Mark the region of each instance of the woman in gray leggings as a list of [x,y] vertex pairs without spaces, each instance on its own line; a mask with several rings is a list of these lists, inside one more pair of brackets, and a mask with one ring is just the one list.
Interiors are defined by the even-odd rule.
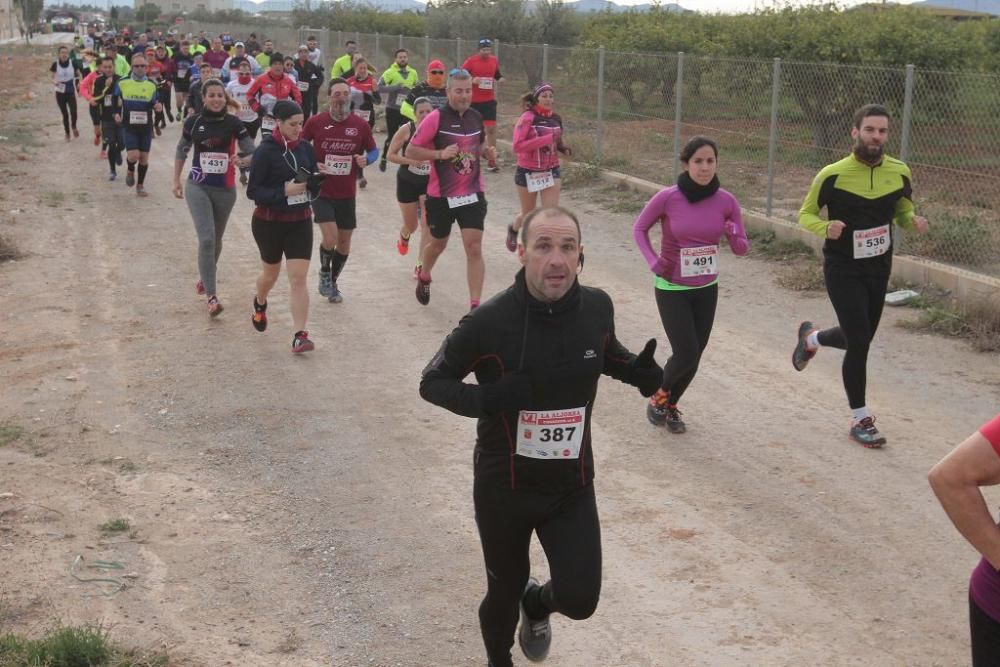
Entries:
[[[198,238],[198,266],[200,278],[196,285],[198,295],[207,295],[208,314],[214,318],[224,310],[216,292],[216,267],[222,248],[222,240],[228,219],[236,199],[236,167],[249,165],[249,156],[254,150],[254,143],[242,122],[226,109],[240,110],[240,105],[228,95],[222,82],[217,79],[209,79],[202,84],[203,109],[187,118],[176,150],[173,191],[176,198],[186,198]],[[186,158],[193,145],[194,152],[186,186],[182,188],[181,175]]]

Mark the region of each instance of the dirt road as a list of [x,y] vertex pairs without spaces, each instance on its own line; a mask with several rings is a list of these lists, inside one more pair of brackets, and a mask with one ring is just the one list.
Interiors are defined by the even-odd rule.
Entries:
[[[318,349],[304,358],[293,358],[285,282],[272,297],[268,333],[255,334],[247,318],[258,261],[249,226],[251,204],[241,196],[230,222],[219,272],[224,315],[210,322],[196,295],[195,236],[185,205],[169,194],[176,124],[155,142],[145,202],[120,182],[107,184],[97,150],[84,139],[64,144],[54,103],[45,95],[5,120],[35,135],[26,161],[5,161],[0,232],[14,238],[27,257],[1,266],[0,423],[25,434],[0,449],[0,495],[0,525],[0,630],[36,631],[55,618],[75,623],[103,619],[129,645],[167,649],[178,665],[483,666],[476,613],[485,580],[471,506],[471,451],[475,424],[422,402],[417,394],[418,373],[466,308],[463,253],[456,242],[439,263],[429,308],[414,302],[410,260],[393,249],[398,219],[392,176],[369,169],[370,187],[359,196],[359,230],[341,282],[344,304],[313,300],[310,327]],[[605,554],[604,593],[596,616],[583,623],[555,619],[552,667],[718,665],[956,665],[967,662],[965,581],[977,558],[953,530],[927,488],[925,473],[947,450],[996,412],[1000,396],[1000,363],[951,341],[908,333],[892,325],[902,314],[888,311],[870,363],[870,401],[891,444],[877,453],[849,444],[838,354],[823,353],[800,375],[788,362],[795,325],[803,318],[832,321],[826,299],[800,296],[773,285],[774,265],[726,256],[717,326],[700,374],[683,402],[690,433],[674,438],[647,425],[638,393],[609,379],[602,384],[593,427]],[[630,217],[598,210],[580,191],[567,199],[582,214],[588,261],[582,282],[605,288],[615,300],[619,337],[634,350],[654,334],[666,346],[653,303],[651,281],[630,239]],[[518,266],[502,246],[504,226],[516,209],[510,169],[488,177],[487,294],[506,287]],[[99,524],[128,517],[132,531],[103,536]],[[96,560],[121,561],[126,569],[107,573],[85,567]],[[80,583],[69,571],[77,555],[76,576],[126,582],[117,594],[113,583]],[[537,547],[535,571],[545,574]]]

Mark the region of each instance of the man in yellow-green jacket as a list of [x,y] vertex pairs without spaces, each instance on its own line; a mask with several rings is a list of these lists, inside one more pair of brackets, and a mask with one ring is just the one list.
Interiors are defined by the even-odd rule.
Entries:
[[408,66],[408,52],[405,48],[396,49],[394,56],[395,60],[383,73],[378,82],[378,92],[385,101],[385,115],[387,136],[383,148],[379,164],[379,170],[385,172],[387,165],[388,148],[392,138],[404,120],[400,109],[410,91],[415,87],[419,81],[417,71]]
[[[887,441],[874,426],[874,417],[866,402],[866,372],[868,352],[880,320],[892,265],[893,225],[923,233],[927,231],[928,220],[914,213],[910,170],[906,163],[884,154],[889,135],[889,113],[882,105],[868,104],[856,111],[851,135],[854,141],[852,154],[823,168],[815,178],[799,213],[800,226],[825,239],[823,251],[826,288],[838,320],[838,326],[819,331],[809,320],[799,324],[798,341],[792,356],[793,367],[801,372],[821,346],[845,350],[842,370],[843,382],[853,415],[849,436],[865,448],[879,448]],[[827,210],[827,220],[818,215],[824,206]]]

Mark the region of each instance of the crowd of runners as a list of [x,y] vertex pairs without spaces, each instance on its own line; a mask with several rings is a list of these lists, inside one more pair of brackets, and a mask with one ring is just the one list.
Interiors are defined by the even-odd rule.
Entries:
[[[255,203],[251,225],[261,260],[249,317],[256,332],[268,329],[268,298],[284,263],[290,286],[294,354],[315,349],[307,329],[315,224],[318,228],[318,293],[334,304],[345,299],[338,282],[348,262],[368,165],[385,173],[393,163],[400,222],[396,252],[414,256],[415,300],[430,303],[433,271],[457,226],[466,257],[469,310],[426,367],[419,387],[424,399],[479,422],[475,454],[474,505],[488,576],[479,618],[490,666],[509,667],[514,637],[532,662],[545,659],[552,640],[551,613],[587,619],[597,606],[601,582],[601,543],[594,491],[590,420],[601,374],[635,386],[645,398],[648,422],[675,435],[688,430],[678,404],[694,380],[717,314],[722,240],[737,257],[750,249],[739,201],[719,184],[720,146],[710,137],[694,136],[683,146],[679,181],[652,197],[634,223],[633,238],[649,269],[670,356],[662,367],[655,361],[656,337],[635,355],[617,341],[611,298],[600,289],[580,286],[584,231],[574,213],[560,205],[561,156],[571,156],[552,84],[542,81],[519,93],[522,112],[510,130],[516,162],[511,173],[521,210],[506,226],[505,246],[523,265],[510,287],[484,302],[483,232],[488,210],[483,169],[498,173],[496,94],[504,80],[489,38],[466,61],[451,68],[436,58],[418,70],[402,48],[381,72],[349,40],[329,70],[313,37],[284,56],[269,39],[237,41],[230,36],[95,35],[92,31],[73,48],[60,47],[50,72],[67,142],[79,137],[77,95],[86,100],[93,126],[93,143],[106,161],[109,182],[125,167],[125,184],[143,198],[153,144],[170,122],[181,125],[174,155],[172,194],[185,201],[197,237],[198,294],[204,296],[210,318],[223,313],[215,279],[225,231],[240,190]],[[872,103],[858,110],[851,122],[852,153],[819,171],[804,199],[799,223],[824,239],[824,281],[838,324],[825,330],[804,321],[796,327],[791,365],[801,372],[822,347],[843,349],[842,379],[851,415],[848,437],[873,450],[887,443],[866,401],[867,357],[879,323],[892,264],[894,227],[925,234],[929,221],[915,213],[908,165],[885,154],[891,114]],[[992,520],[977,487],[1000,482],[1000,417],[983,428],[934,469],[931,483],[959,530],[985,557],[974,575],[970,598],[975,664],[1000,664],[1000,530]],[[547,555],[552,578],[544,585],[530,577],[528,546],[536,533]],[[380,110],[386,134],[381,144],[375,139]]]

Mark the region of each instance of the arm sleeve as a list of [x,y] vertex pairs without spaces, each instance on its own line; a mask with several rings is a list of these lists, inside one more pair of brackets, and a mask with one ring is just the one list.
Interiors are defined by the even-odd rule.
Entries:
[[260,105],[258,95],[260,88],[259,80],[255,79],[247,91],[247,100],[249,105],[253,111],[258,112],[260,111]]
[[649,238],[649,229],[665,216],[664,205],[668,191],[664,189],[651,198],[640,213],[633,226],[633,238],[637,246],[651,270],[660,258],[659,254],[654,250]]
[[821,171],[814,179],[799,212],[799,222],[800,226],[820,237],[826,237],[828,222],[819,217],[819,213],[824,204],[820,200],[820,194],[824,182],[827,177],[825,172]]
[[416,91],[412,90],[407,96],[400,106],[400,111],[401,115],[410,120],[415,120],[415,113],[413,107],[413,102],[416,98]]
[[315,123],[311,123],[307,121],[303,126],[302,133],[301,131],[300,139],[311,143],[314,138],[314,131]]
[[186,161],[188,155],[193,144],[191,133],[191,128],[194,124],[188,121],[194,120],[192,118],[184,123],[180,137],[178,141],[175,153],[175,160],[182,162]]
[[741,256],[746,255],[750,248],[750,244],[743,221],[740,206],[738,201],[735,197],[731,197],[731,209],[727,218],[731,222],[735,223],[735,232],[731,235],[727,233],[727,238],[730,248],[735,255]]
[[243,130],[243,134],[237,138],[237,142],[239,155],[243,156],[252,155],[255,150],[255,142],[253,138],[249,136],[244,126]]
[[513,151],[518,154],[527,153],[552,143],[552,139],[551,135],[537,135],[531,123],[531,118],[526,115],[520,118],[515,126],[513,134]]
[[494,77],[495,80],[499,80],[503,77],[500,70],[498,65]]
[[445,340],[440,349],[423,371],[419,389],[421,397],[425,400],[462,416],[477,418],[484,416],[481,386],[462,382],[479,357],[477,344],[481,337],[475,326],[475,318],[465,317]]
[[604,297],[607,301],[607,306],[610,311],[609,330],[605,341],[603,374],[625,383],[635,385],[633,377],[633,363],[636,356],[627,350],[616,338],[614,320],[614,309],[610,298],[605,293]]
[[368,164],[373,164],[378,160],[379,154],[379,148],[370,130],[369,130],[366,142],[365,143],[366,157]]
[[300,90],[299,90],[297,85],[295,85],[290,87],[290,91],[293,98],[298,104],[302,105],[302,95]]
[[278,205],[286,203],[283,183],[280,188],[266,185],[269,174],[269,168],[266,155],[255,151],[251,164],[247,189],[247,196],[258,205]]
[[434,137],[436,136],[439,126],[440,115],[439,111],[435,110],[426,117],[417,128],[416,132],[411,139],[410,144],[429,149],[434,149]]
[[901,198],[896,202],[894,218],[896,224],[905,229],[913,229],[914,227],[912,220],[914,215],[914,207],[912,199],[912,188],[908,172],[903,178],[903,193]]

